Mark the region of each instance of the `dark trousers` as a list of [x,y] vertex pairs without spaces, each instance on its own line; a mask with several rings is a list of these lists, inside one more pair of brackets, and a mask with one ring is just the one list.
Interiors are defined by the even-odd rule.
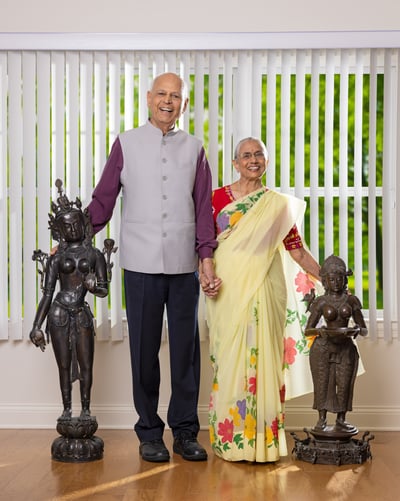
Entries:
[[168,409],[167,422],[175,436],[181,432],[193,432],[196,436],[200,428],[197,411],[200,379],[200,349],[197,319],[199,290],[198,274],[193,273],[172,275],[140,273],[124,270],[126,308],[129,333],[134,405],[139,417],[135,429],[140,442],[162,438],[165,424],[158,414],[160,378],[159,352],[161,341],[164,306],[167,312],[171,383],[171,395]]

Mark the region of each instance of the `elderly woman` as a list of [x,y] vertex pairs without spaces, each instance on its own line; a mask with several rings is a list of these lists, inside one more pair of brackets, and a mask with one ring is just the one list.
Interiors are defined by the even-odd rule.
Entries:
[[[300,355],[299,345],[306,347],[306,343],[298,345],[293,337],[285,338],[285,324],[298,324],[298,342],[304,341],[298,319],[305,323],[304,315],[288,307],[288,298],[296,284],[298,292],[307,293],[315,286],[310,276],[318,278],[320,267],[304,245],[297,229],[306,205],[302,201],[267,188],[262,181],[268,162],[267,147],[258,139],[250,137],[240,141],[235,150],[233,164],[239,175],[238,181],[213,191],[214,218],[218,237],[218,247],[215,254],[216,274],[223,282],[216,294],[205,285],[203,289],[207,297],[207,316],[210,332],[210,351],[214,374],[209,413],[211,444],[216,455],[229,461],[246,460],[260,462],[275,461],[287,453],[284,429],[285,373]],[[291,274],[284,270],[288,261]]]

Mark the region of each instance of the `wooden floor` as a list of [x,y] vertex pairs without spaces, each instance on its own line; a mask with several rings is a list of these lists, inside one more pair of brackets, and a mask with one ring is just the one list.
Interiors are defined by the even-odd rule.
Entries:
[[[214,456],[209,448],[207,432],[201,431],[198,439],[208,450],[210,459],[206,462],[192,463],[184,460],[175,454],[169,463],[154,464],[142,461],[138,454],[138,443],[134,432],[127,430],[99,430],[95,434],[104,440],[104,459],[86,463],[65,463],[52,460],[50,450],[52,441],[57,435],[56,430],[0,430],[0,499],[6,501],[59,501],[80,500],[117,501],[211,501],[279,501],[349,500],[354,501],[396,501],[400,499],[400,432],[384,432],[374,433],[375,439],[370,442],[373,457],[360,465],[316,465],[296,460],[290,455],[273,464],[228,463]],[[170,450],[172,441],[168,430],[165,434],[165,441]],[[291,452],[293,445],[293,438],[288,434],[288,444]],[[303,438],[300,431],[298,437]]]

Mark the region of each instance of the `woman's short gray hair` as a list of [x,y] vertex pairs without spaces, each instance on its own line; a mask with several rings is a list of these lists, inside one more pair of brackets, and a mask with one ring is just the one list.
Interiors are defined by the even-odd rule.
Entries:
[[239,152],[242,145],[244,143],[248,141],[254,141],[258,143],[264,153],[265,159],[268,160],[268,152],[266,146],[263,141],[262,141],[258,138],[250,136],[251,137],[244,138],[242,139],[238,142],[234,151],[234,159],[237,160],[238,158]]

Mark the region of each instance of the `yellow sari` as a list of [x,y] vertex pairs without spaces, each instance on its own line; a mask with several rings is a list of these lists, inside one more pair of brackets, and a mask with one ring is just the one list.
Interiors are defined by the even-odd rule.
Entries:
[[[209,428],[211,445],[216,455],[228,461],[238,461],[243,460],[261,462],[277,461],[281,455],[288,455],[284,427],[284,398],[300,395],[312,391],[307,344],[301,328],[306,324],[305,304],[300,302],[303,296],[313,285],[305,274],[299,278],[299,269],[285,250],[282,242],[294,224],[299,224],[304,213],[305,203],[298,199],[263,188],[227,205],[220,213],[229,218],[229,227],[218,236],[219,245],[215,253],[216,274],[224,281],[217,299],[207,299],[207,317],[210,339],[210,355],[214,373],[209,412]],[[300,372],[289,378],[298,362]],[[286,275],[286,265],[292,267],[289,280]],[[285,340],[285,329],[290,333]],[[287,287],[286,279],[292,283]]]

